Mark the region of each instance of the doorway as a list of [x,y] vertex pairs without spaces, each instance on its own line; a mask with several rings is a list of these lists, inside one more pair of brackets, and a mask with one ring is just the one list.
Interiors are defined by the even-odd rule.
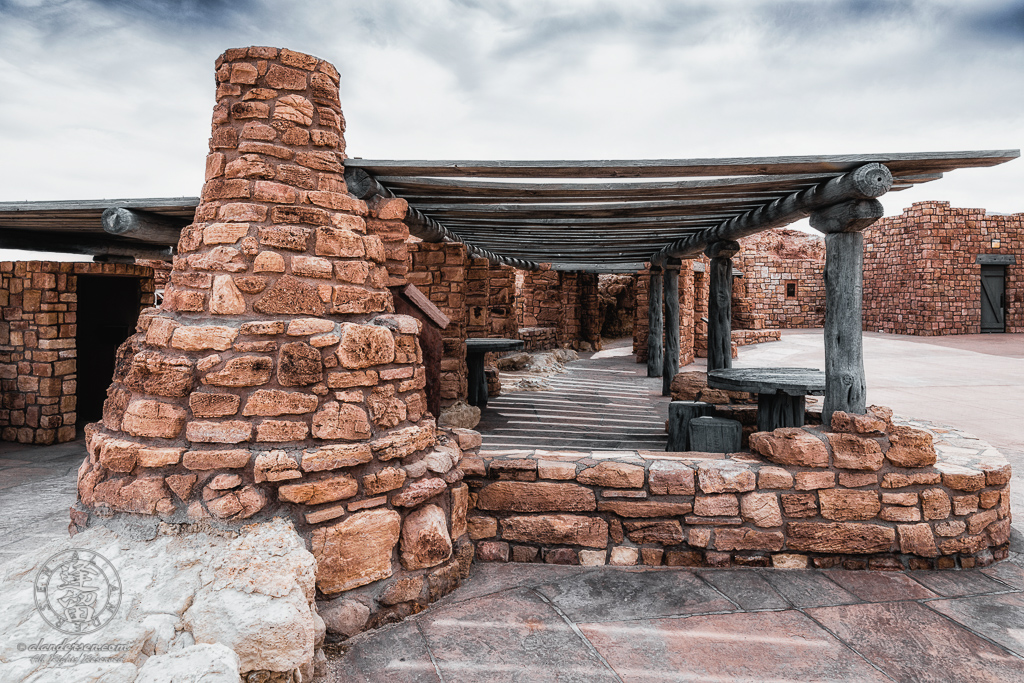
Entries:
[[77,335],[77,411],[79,423],[97,421],[102,417],[102,406],[113,375],[118,347],[134,332],[140,310],[141,277],[79,275],[77,281]]
[[981,333],[1000,333],[1005,332],[1005,265],[981,265]]

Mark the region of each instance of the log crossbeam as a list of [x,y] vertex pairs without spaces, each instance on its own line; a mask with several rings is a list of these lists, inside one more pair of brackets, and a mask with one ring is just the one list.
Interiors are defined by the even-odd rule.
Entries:
[[[535,262],[501,255],[480,248],[466,242],[457,234],[410,205],[404,221],[409,228],[410,233],[426,242],[436,243],[445,241],[464,244],[470,256],[486,258],[492,262],[525,270],[537,271],[542,269],[541,265]],[[368,200],[375,196],[390,198],[397,196],[377,181],[372,175],[360,168],[346,168],[345,177],[348,190],[359,199]]]

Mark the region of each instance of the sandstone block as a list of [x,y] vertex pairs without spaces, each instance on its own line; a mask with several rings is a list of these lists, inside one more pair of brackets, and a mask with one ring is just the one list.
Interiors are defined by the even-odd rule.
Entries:
[[179,434],[187,416],[187,412],[182,408],[176,405],[152,400],[136,400],[129,404],[123,416],[121,427],[122,431],[135,436],[167,438],[174,438]]
[[879,482],[877,474],[870,472],[840,472],[838,477],[839,485],[848,488],[857,488],[865,486],[877,486]]
[[832,488],[819,490],[819,496],[821,515],[827,519],[839,521],[870,519],[878,514],[881,508],[878,493],[873,491],[862,491]]
[[885,455],[888,460],[898,467],[922,467],[936,464],[936,453],[933,446],[932,437],[928,432],[905,426],[892,426],[889,431],[888,435],[890,446]]
[[921,512],[919,508],[915,507],[891,506],[882,508],[879,517],[885,521],[906,522],[916,522],[921,520]]
[[917,484],[929,485],[941,483],[941,474],[938,472],[918,471],[910,473],[901,473],[893,472],[887,473],[883,476],[881,488],[902,488]]
[[194,421],[186,424],[186,438],[192,443],[240,443],[250,439],[252,431],[252,424],[245,421],[226,421],[222,422]]
[[193,327],[181,326],[174,329],[170,342],[172,347],[188,351],[197,351],[208,350],[225,351],[229,349],[238,335],[238,330],[234,328],[218,326],[197,326]]
[[386,467],[381,470],[372,474],[364,475],[362,480],[364,492],[368,495],[377,495],[382,493],[400,488],[404,484],[406,477],[406,472],[400,468]]
[[778,569],[806,569],[808,565],[808,557],[804,555],[784,553],[780,553],[772,556],[772,567]]
[[425,426],[414,426],[394,431],[374,440],[370,446],[380,460],[385,461],[397,458],[404,458],[416,452],[433,446],[436,439],[436,434],[432,424]]
[[592,490],[575,484],[564,483],[500,481],[486,486],[479,491],[476,505],[477,509],[522,512],[539,512],[560,511],[569,512],[596,510],[596,500]]
[[265,251],[258,254],[253,263],[253,273],[268,272],[278,272],[283,273],[285,269],[285,263],[282,255],[276,252]]
[[788,489],[793,487],[794,481],[792,474],[788,471],[782,468],[774,467],[761,467],[758,473],[758,489]]
[[990,509],[971,515],[967,520],[967,532],[972,535],[981,533],[991,524],[998,519],[998,511],[994,509]]
[[923,523],[921,524],[902,524],[897,527],[898,531],[901,552],[926,557],[935,557],[939,554],[930,525]]
[[423,576],[415,576],[400,579],[389,585],[381,595],[378,601],[385,605],[393,605],[401,603],[419,600],[424,584]]
[[859,414],[837,411],[832,415],[831,431],[839,433],[862,434],[885,432],[887,428],[886,421],[872,414]]
[[740,513],[743,519],[760,527],[776,527],[781,526],[783,522],[777,496],[773,493],[757,492],[744,495],[741,499]]
[[370,409],[370,414],[375,425],[384,429],[396,426],[407,418],[408,410],[405,402],[395,396],[395,387],[391,385],[382,385],[373,389],[367,399],[367,404]]
[[280,481],[301,478],[301,474],[298,470],[298,462],[284,451],[273,451],[268,453],[261,453],[256,456],[254,464],[254,478],[257,483],[268,481]]
[[778,551],[782,549],[785,541],[783,533],[779,531],[770,532],[746,528],[736,528],[734,529],[718,529],[715,533],[715,548],[720,551],[757,550]]
[[401,562],[406,571],[436,566],[450,557],[452,552],[452,544],[448,532],[448,525],[444,512],[436,505],[426,505],[410,513],[405,519],[401,535]]
[[310,472],[330,470],[362,464],[370,461],[372,456],[369,446],[364,444],[336,445],[327,445],[312,449],[306,449],[303,453],[301,466],[303,471]]
[[985,509],[993,508],[999,505],[1001,492],[998,490],[990,490],[988,491],[984,491],[979,494],[980,506]]
[[817,498],[815,494],[811,493],[809,494],[781,494],[781,500],[783,509],[787,517],[797,517],[797,518],[818,516]]
[[308,425],[304,422],[280,420],[265,420],[257,425],[257,442],[275,442],[304,441],[309,431]]
[[314,482],[281,485],[278,489],[278,494],[280,499],[287,502],[314,505],[350,498],[357,493],[358,487],[356,480],[346,475],[337,475]]
[[655,543],[666,545],[676,545],[683,542],[684,538],[681,524],[675,520],[660,520],[656,521],[645,521],[641,522],[625,521],[624,526],[631,541],[638,544]]
[[202,378],[202,382],[209,385],[229,387],[248,387],[261,385],[270,381],[273,371],[273,360],[265,356],[240,356],[229,359],[221,370],[207,374]]
[[209,307],[210,313],[221,315],[235,315],[245,313],[246,309],[245,300],[242,294],[235,284],[231,276],[227,275],[219,275],[214,278]]
[[326,307],[320,296],[319,290],[316,285],[308,283],[290,275],[283,275],[253,304],[253,310],[260,313],[275,315],[279,314],[288,315],[309,315],[318,316],[324,313]]
[[623,517],[644,518],[683,515],[692,511],[692,503],[676,503],[656,501],[632,501],[602,500],[597,506],[598,511],[609,511]]
[[338,358],[343,368],[357,369],[394,362],[395,350],[394,338],[390,330],[385,327],[377,326],[359,325],[354,323],[342,323],[340,334],[341,340],[338,351]]
[[991,541],[991,545],[996,546],[1001,546],[1005,544],[1009,541],[1011,530],[1010,520],[1007,517],[991,523],[986,529],[986,533]]
[[639,553],[638,549],[634,547],[618,546],[611,549],[608,564],[615,566],[632,566],[638,563]]
[[667,460],[657,460],[650,465],[648,476],[648,483],[650,491],[653,495],[694,495],[694,470],[683,462]]
[[886,492],[882,494],[882,504],[885,505],[911,506],[915,506],[919,503],[919,498],[918,494],[914,492],[900,493],[892,493]]
[[975,512],[979,509],[980,497],[977,495],[966,495],[962,496],[953,496],[952,499],[953,514],[960,516],[970,514]]
[[576,477],[580,483],[613,488],[641,488],[644,484],[645,472],[642,466],[610,461],[603,461],[597,465],[583,470]]
[[984,472],[986,476],[986,484],[989,486],[1002,486],[1010,482],[1011,474],[1011,466],[1005,462],[984,462],[979,463],[978,468]]
[[704,493],[719,493],[753,491],[756,486],[756,475],[752,470],[742,467],[719,465],[715,463],[702,463],[697,470],[697,475],[699,486]]
[[193,369],[192,363],[186,357],[168,357],[160,353],[141,351],[133,357],[127,374],[122,381],[125,386],[137,392],[172,398],[185,397],[191,389]]
[[576,466],[574,462],[546,460],[537,460],[537,470],[538,476],[542,479],[567,480],[575,479],[576,475]]
[[758,432],[750,435],[749,440],[751,450],[761,454],[776,464],[812,467],[828,467],[828,452],[823,442],[813,435],[800,428],[781,428],[770,432]]
[[428,478],[415,481],[406,487],[404,490],[392,497],[392,505],[399,507],[414,507],[424,501],[447,490],[448,487],[444,480],[437,478]]
[[173,475],[166,477],[165,481],[167,485],[183,502],[187,501],[197,480],[197,475],[193,474],[187,475]]
[[317,228],[314,252],[319,256],[328,256],[348,258],[356,258],[364,256],[365,252],[364,242],[359,234],[350,230],[333,227],[323,226]]
[[501,520],[502,537],[508,541],[521,542],[548,545],[579,545],[592,548],[606,548],[608,540],[608,525],[603,519],[576,515],[536,515],[532,516],[513,516]]
[[348,440],[352,441],[369,439],[371,432],[369,420],[365,410],[353,404],[340,404],[335,401],[327,402],[313,417],[312,424],[312,433],[315,438],[330,440]]
[[497,520],[491,517],[475,515],[467,517],[467,532],[471,540],[478,540],[487,538],[491,538],[497,535],[498,525]]
[[191,470],[201,471],[225,468],[230,469],[245,467],[249,463],[250,452],[246,449],[233,449],[229,450],[199,450],[186,451],[183,456],[182,462],[185,467]]
[[697,515],[702,516],[735,516],[739,514],[739,502],[737,496],[733,494],[718,494],[720,495],[697,496],[695,499],[693,512]]
[[102,442],[99,458],[101,466],[116,472],[131,472],[136,465],[141,445],[135,442],[112,439],[108,439]]
[[798,490],[811,490],[832,488],[835,484],[835,472],[827,471],[829,472],[798,472],[795,476],[795,488]]
[[185,450],[184,448],[174,448],[144,447],[138,450],[138,465],[145,467],[159,467],[177,464]]
[[286,333],[290,336],[303,336],[326,333],[334,331],[334,322],[330,320],[321,318],[298,318],[289,321]]
[[962,491],[974,492],[983,489],[986,483],[985,473],[979,470],[949,463],[942,462],[935,465],[935,469],[941,473],[943,485],[949,488]]
[[987,535],[983,534],[975,536],[966,535],[959,538],[944,540],[939,543],[939,552],[943,555],[947,555],[958,553],[972,555],[981,551],[986,548],[988,541]]
[[240,405],[240,398],[232,394],[220,394],[196,392],[189,395],[189,407],[195,417],[222,417],[236,414]]
[[951,521],[938,523],[935,526],[935,533],[941,536],[949,537],[958,536],[966,531],[966,523],[959,520],[949,520]]
[[701,551],[676,551],[670,550],[665,552],[665,562],[666,566],[675,566],[698,567],[703,566],[703,559]]
[[837,467],[848,469],[877,471],[883,465],[883,455],[879,443],[874,439],[862,437],[855,434],[841,433],[828,433],[827,437],[833,450],[833,464]]
[[476,556],[478,560],[485,562],[507,562],[509,558],[509,543],[492,541],[482,541],[476,544]]
[[457,540],[467,533],[467,517],[469,506],[469,488],[465,483],[451,488],[451,536],[453,540]]
[[870,554],[890,551],[895,540],[896,533],[894,529],[872,524],[844,523],[787,522],[788,547],[794,551],[852,554]]
[[298,415],[314,412],[318,404],[318,399],[315,395],[298,392],[291,392],[279,390],[269,390],[261,389],[253,393],[247,401],[242,413],[246,416],[265,416]]
[[392,574],[391,558],[393,549],[400,539],[401,517],[395,510],[376,509],[358,513],[333,526],[314,529],[312,535],[312,551],[318,563],[317,586],[325,594],[337,593],[385,578]]
[[607,558],[607,550],[580,550],[578,554],[580,566],[602,566],[606,564]]

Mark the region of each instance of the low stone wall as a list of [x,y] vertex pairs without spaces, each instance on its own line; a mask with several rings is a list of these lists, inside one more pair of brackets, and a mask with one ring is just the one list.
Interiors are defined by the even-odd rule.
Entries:
[[552,327],[525,327],[519,329],[519,337],[524,343],[524,351],[538,351],[559,348],[557,337],[557,329]]
[[757,433],[750,439],[757,452],[720,456],[700,453],[618,452],[486,451],[461,463],[472,493],[468,527],[479,560],[597,565],[833,567],[885,569],[939,569],[981,566],[1006,557],[1010,530],[1009,488],[1010,468],[1003,456],[979,441],[973,451],[940,439],[937,458],[932,432],[889,421],[889,411],[877,408],[872,416],[838,414],[830,433],[816,426]]
[[731,338],[733,343],[738,346],[749,345],[772,341],[779,341],[781,338],[781,332],[777,329],[733,329],[731,332]]

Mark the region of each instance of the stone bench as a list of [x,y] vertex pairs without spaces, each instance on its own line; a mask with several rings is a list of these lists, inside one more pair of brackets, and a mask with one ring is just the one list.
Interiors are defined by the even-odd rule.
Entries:
[[945,569],[982,566],[1007,557],[1010,528],[1009,488],[1010,468],[1004,457],[985,443],[964,437],[951,446],[951,432],[934,432],[889,420],[883,409],[875,416],[840,416],[829,433],[818,427],[790,428],[751,437],[756,452],[729,455],[648,451],[483,451],[461,463],[473,497],[467,524],[479,560],[598,565],[739,566]]

